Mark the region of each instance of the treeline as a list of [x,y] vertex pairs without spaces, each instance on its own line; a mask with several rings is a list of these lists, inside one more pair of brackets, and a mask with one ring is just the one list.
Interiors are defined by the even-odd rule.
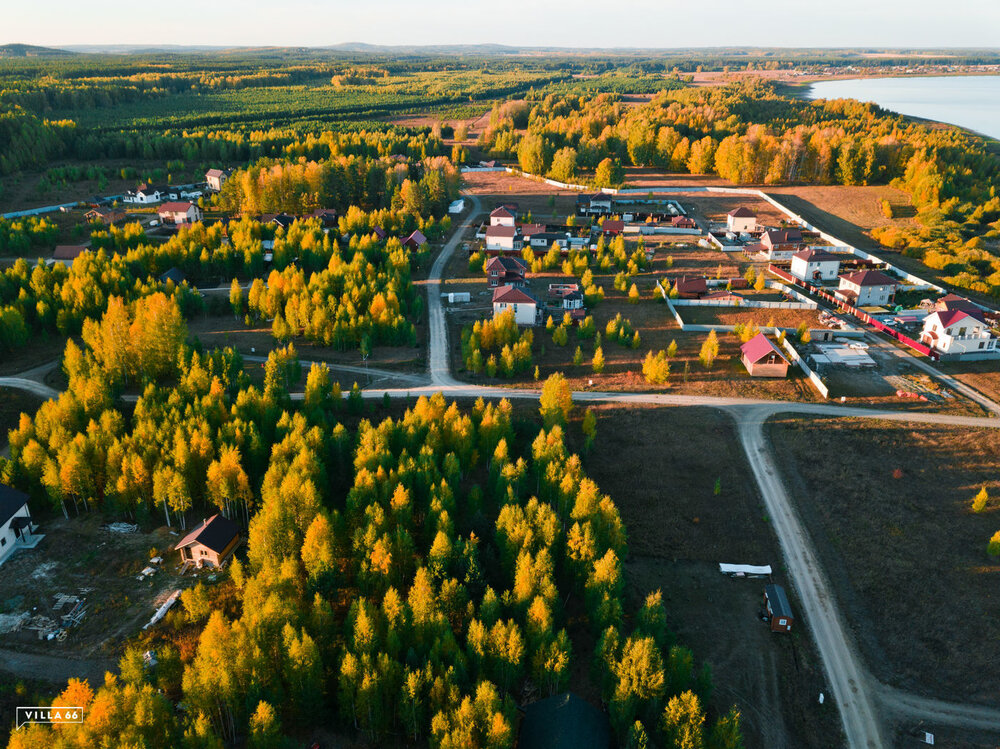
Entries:
[[[563,380],[546,382],[540,409],[546,426],[521,450],[508,401],[462,410],[439,395],[421,399],[400,418],[360,423],[355,436],[337,421],[342,402],[324,366],[313,365],[301,407],[293,410],[286,388],[296,361],[292,350],[271,354],[263,390],[250,386],[233,353],[198,354],[182,348],[176,353],[176,385],[148,383],[131,418],[100,399],[80,402],[76,390],[100,388],[104,369],[92,349],[71,357],[72,388],[13,433],[5,477],[58,504],[86,500],[135,515],[161,511],[170,524],[218,510],[248,526],[247,559],[232,563],[225,584],[236,597],[235,617],[213,607],[203,588],[185,597],[185,618],[200,630],[196,647],[171,671],[141,668],[139,650],[127,651],[120,672],[95,689],[74,679],[55,703],[84,707],[80,725],[32,725],[11,735],[11,748],[80,746],[215,747],[241,739],[254,746],[278,746],[322,726],[357,732],[375,746],[394,737],[434,747],[513,748],[517,737],[516,707],[525,694],[552,695],[568,689],[576,658],[590,663],[620,746],[741,748],[738,712],[707,716],[712,677],[669,632],[661,595],[653,592],[636,613],[627,615],[622,564],[627,555],[626,533],[616,506],[584,472],[565,444],[566,420],[573,406]],[[572,610],[585,610],[593,647],[571,637],[567,620]]]
[[59,227],[44,217],[29,216],[21,218],[6,219],[0,218],[0,254],[15,255],[24,255],[37,248],[51,248],[55,246],[59,235]]

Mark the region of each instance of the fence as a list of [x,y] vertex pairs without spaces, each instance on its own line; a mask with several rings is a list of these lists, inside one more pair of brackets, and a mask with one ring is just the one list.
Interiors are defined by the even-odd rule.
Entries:
[[63,208],[73,208],[81,204],[78,202],[68,203],[18,211],[0,214],[0,218],[9,219],[39,215],[58,211]]
[[[790,358],[800,369],[824,399],[829,398],[829,391],[826,385],[822,381],[818,374],[810,368],[792,345],[786,337],[781,343]],[[780,330],[776,327],[773,332],[776,337],[779,337]]]

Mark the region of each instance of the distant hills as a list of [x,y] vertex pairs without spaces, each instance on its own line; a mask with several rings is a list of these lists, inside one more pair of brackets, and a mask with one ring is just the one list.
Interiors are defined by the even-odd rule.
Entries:
[[39,46],[24,44],[13,43],[0,46],[0,58],[52,57],[64,57],[73,54],[65,50]]

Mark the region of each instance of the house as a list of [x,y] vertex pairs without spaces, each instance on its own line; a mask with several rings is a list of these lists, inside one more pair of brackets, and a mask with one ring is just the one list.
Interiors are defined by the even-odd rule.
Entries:
[[517,749],[608,749],[612,745],[610,724],[607,714],[571,692],[532,702],[525,706],[517,740]]
[[809,248],[795,253],[792,257],[790,272],[794,276],[803,281],[811,282],[836,280],[840,270],[840,257],[820,248]]
[[449,204],[448,213],[454,215],[460,214],[464,211],[465,207],[465,202],[464,198],[459,198]]
[[163,224],[186,225],[195,223],[203,220],[203,214],[201,208],[195,204],[190,202],[168,202],[161,205],[157,212]]
[[[570,237],[568,233],[562,232],[553,232],[545,231],[532,234],[528,242],[529,246],[536,250],[546,250],[554,245],[561,250],[567,248],[570,242]],[[536,255],[541,253],[536,252]]]
[[184,561],[193,563],[199,568],[204,566],[221,567],[234,552],[240,541],[239,529],[234,522],[219,513],[203,521],[174,546],[181,552],[181,557]]
[[560,291],[553,292],[553,285],[550,285],[550,294],[556,297],[556,301],[558,308],[569,314],[571,318],[574,322],[578,322],[586,317],[586,312],[584,305],[584,298],[583,294],[579,289],[576,284],[569,284],[570,288]]
[[751,233],[757,231],[757,213],[743,205],[727,213],[727,231],[737,233]]
[[792,628],[794,620],[786,593],[781,585],[769,584],[764,587],[764,605],[770,626],[771,632],[789,632]]
[[223,185],[233,173],[233,169],[213,169],[208,170],[205,175],[205,181],[210,189],[217,192],[221,190]]
[[44,536],[36,533],[38,526],[33,523],[28,506],[28,495],[0,483],[0,565],[15,551],[22,548],[34,548]]
[[95,223],[100,223],[108,226],[126,220],[126,213],[123,209],[112,207],[97,207],[89,211],[85,214],[85,218],[88,222]]
[[695,221],[689,217],[685,216],[674,216],[671,220],[672,227],[686,229],[696,229],[697,225]]
[[936,310],[925,319],[920,340],[943,354],[969,358],[987,358],[1000,355],[997,345],[997,340],[993,335],[981,311],[964,309]]
[[698,277],[690,278],[686,276],[675,279],[675,289],[678,297],[684,299],[695,299],[699,298],[707,293],[707,280],[703,277]]
[[542,224],[532,223],[527,223],[520,225],[519,230],[521,235],[524,240],[529,240],[532,236],[546,232],[546,226]]
[[764,333],[759,334],[741,346],[741,360],[750,375],[754,377],[767,377],[782,378],[786,377],[789,363],[772,341]]
[[137,190],[128,192],[122,197],[123,202],[145,205],[158,203],[167,200],[176,200],[180,197],[177,188],[161,185],[154,185],[145,183],[138,186]]
[[536,324],[538,319],[538,302],[532,297],[522,290],[513,286],[508,285],[499,287],[494,290],[492,300],[494,317],[509,309],[513,310],[516,323],[520,325],[530,326]]
[[493,288],[506,285],[517,287],[524,287],[527,265],[519,256],[498,256],[490,259],[485,266],[489,287]]
[[52,263],[59,261],[63,262],[67,265],[71,265],[74,260],[82,253],[90,249],[84,245],[57,245],[54,249],[52,255]]
[[863,270],[840,276],[838,294],[856,307],[879,306],[889,303],[898,285],[896,280],[879,271],[869,270]]
[[974,303],[970,300],[952,293],[950,293],[937,300],[934,305],[934,309],[938,311],[961,310],[965,311],[982,313],[982,308]]
[[783,230],[769,230],[764,232],[761,237],[760,244],[768,259],[772,261],[779,260],[789,260],[797,252],[802,249],[803,239],[800,231],[796,229],[787,229]]
[[404,238],[399,238],[402,246],[412,251],[418,250],[429,240],[418,230],[414,230],[411,234]]
[[337,212],[335,209],[327,208],[317,208],[310,214],[303,218],[312,218],[319,219],[323,227],[333,227],[337,226]]
[[515,228],[516,218],[515,213],[505,206],[500,206],[493,210],[490,215],[490,227],[499,226]]
[[295,216],[282,212],[283,213],[272,213],[262,214],[259,219],[260,223],[270,223],[286,229],[290,227],[295,222],[296,218]]
[[577,201],[578,212],[582,214],[601,215],[606,215],[611,213],[613,208],[613,196],[602,191],[592,195],[586,196],[580,196]]
[[372,228],[372,233],[374,233],[379,241],[383,241],[388,238],[388,233],[380,226],[376,226]]
[[160,283],[166,284],[172,281],[175,286],[178,286],[184,282],[185,276],[181,270],[176,267],[172,267],[159,276]]
[[738,304],[744,301],[744,297],[727,290],[722,290],[709,293],[701,297],[701,299],[706,301],[729,302],[734,302]]
[[491,225],[487,230],[485,236],[485,248],[487,252],[499,253],[506,252],[515,252],[520,251],[522,244],[522,238],[518,233],[516,227],[512,225]]
[[601,224],[601,231],[605,237],[613,237],[623,233],[624,229],[624,220],[608,219]]

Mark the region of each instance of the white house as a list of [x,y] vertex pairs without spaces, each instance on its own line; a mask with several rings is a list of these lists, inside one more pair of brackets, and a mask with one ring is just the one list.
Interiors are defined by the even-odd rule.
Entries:
[[232,169],[211,169],[206,172],[205,180],[209,188],[217,192],[221,190],[223,185],[231,175],[233,171]]
[[37,525],[33,524],[28,507],[28,495],[4,485],[0,484],[0,565],[16,550],[22,548],[32,548],[44,537],[36,534]]
[[188,202],[169,202],[163,204],[158,211],[160,219],[165,223],[177,225],[191,224],[202,220],[203,216],[201,208],[195,204]]
[[811,282],[820,281],[832,281],[837,279],[840,266],[840,258],[836,255],[819,248],[810,248],[794,254],[792,257],[790,273],[800,280]]
[[838,291],[839,295],[855,306],[859,307],[884,305],[889,303],[898,285],[896,280],[879,271],[863,270],[841,276]]
[[144,205],[154,204],[167,200],[177,200],[179,196],[179,192],[177,188],[166,186],[159,186],[148,184],[142,184],[134,191],[127,192],[121,200],[125,203],[130,203]]
[[1000,355],[1000,351],[996,347],[997,342],[981,313],[964,309],[937,310],[925,319],[920,340],[943,354],[971,358],[991,358]]
[[800,231],[796,229],[772,230],[764,231],[761,237],[761,246],[769,261],[790,260],[795,253],[803,249],[803,239]]
[[734,233],[753,232],[757,231],[757,214],[752,210],[744,206],[741,206],[727,213],[727,230]]
[[485,236],[485,249],[489,252],[511,252],[520,251],[522,244],[522,239],[515,226],[497,225],[492,225],[487,230]]
[[538,302],[522,290],[509,285],[505,285],[495,289],[492,298],[494,317],[510,308],[514,311],[515,320],[518,325],[532,326],[537,323],[538,313]]
[[500,206],[492,211],[490,215],[490,226],[493,227],[497,226],[514,227],[516,220],[515,214],[505,206]]

